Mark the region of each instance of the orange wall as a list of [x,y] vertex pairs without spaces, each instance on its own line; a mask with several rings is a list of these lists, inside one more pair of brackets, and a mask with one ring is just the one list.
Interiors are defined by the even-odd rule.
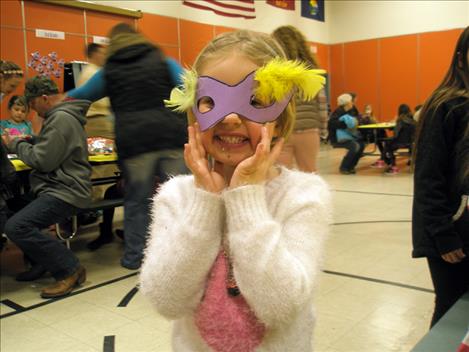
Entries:
[[345,92],[354,92],[358,94],[358,107],[361,112],[366,104],[372,104],[376,116],[382,121],[394,120],[398,106],[403,103],[407,104],[413,109],[415,105],[423,103],[428,96],[436,87],[442,79],[449,66],[455,45],[462,29],[456,29],[447,31],[423,33],[330,45],[331,99],[332,109],[336,107],[336,97]]

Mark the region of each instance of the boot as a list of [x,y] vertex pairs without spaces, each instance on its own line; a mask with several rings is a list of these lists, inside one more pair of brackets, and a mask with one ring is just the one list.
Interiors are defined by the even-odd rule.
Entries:
[[94,240],[90,242],[87,244],[87,248],[92,251],[94,251],[98,249],[103,245],[112,242],[113,238],[112,230],[110,229],[105,229],[104,224],[100,222],[99,226],[100,232],[99,237]]
[[86,270],[80,265],[76,271],[71,275],[63,279],[56,282],[55,284],[45,288],[41,292],[41,298],[56,298],[60,297],[65,296],[71,293],[74,288],[80,285],[86,281]]

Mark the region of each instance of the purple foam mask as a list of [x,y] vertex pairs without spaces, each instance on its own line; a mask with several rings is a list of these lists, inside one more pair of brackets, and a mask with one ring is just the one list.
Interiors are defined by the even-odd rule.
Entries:
[[[263,124],[269,122],[275,121],[284,110],[290,101],[293,93],[289,93],[283,100],[274,102],[267,106],[254,106],[254,80],[255,70],[236,85],[232,86],[207,76],[201,76],[198,80],[196,96],[196,101],[192,110],[199,124],[201,132],[207,130],[222,120],[231,113],[235,113],[254,122]],[[199,111],[199,101],[205,97],[210,98],[213,103],[213,107],[208,111],[203,113]]]

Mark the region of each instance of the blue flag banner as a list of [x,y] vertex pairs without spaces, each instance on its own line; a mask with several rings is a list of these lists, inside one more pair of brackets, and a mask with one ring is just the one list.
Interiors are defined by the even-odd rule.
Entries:
[[301,0],[301,16],[304,17],[324,22],[325,20],[324,8],[325,4],[324,0]]

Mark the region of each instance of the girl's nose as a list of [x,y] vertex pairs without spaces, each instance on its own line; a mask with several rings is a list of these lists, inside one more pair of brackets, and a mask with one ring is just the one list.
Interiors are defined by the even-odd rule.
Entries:
[[236,113],[231,113],[226,116],[225,117],[222,121],[222,123],[227,124],[240,124],[241,122],[241,117]]

